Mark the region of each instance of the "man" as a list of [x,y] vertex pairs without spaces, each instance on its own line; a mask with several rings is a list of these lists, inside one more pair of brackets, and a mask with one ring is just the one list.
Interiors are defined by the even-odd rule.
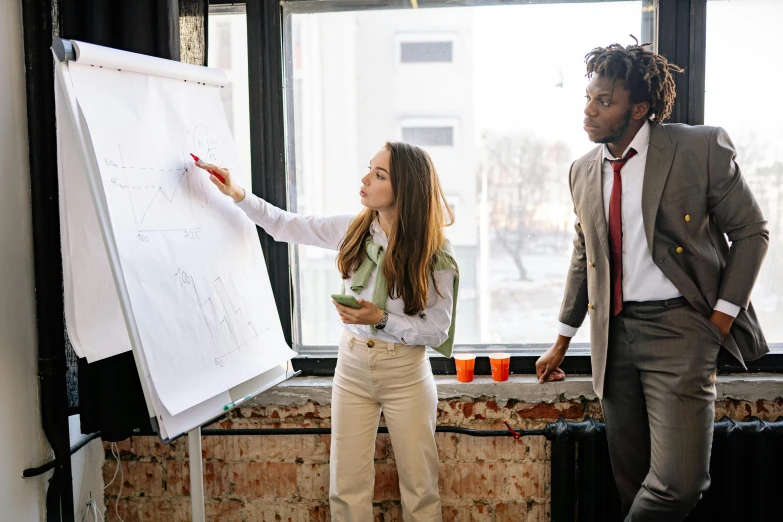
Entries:
[[768,226],[734,159],[736,150],[726,132],[720,128],[660,123],[670,115],[676,93],[672,72],[681,70],[639,44],[625,47],[616,44],[595,49],[586,56],[588,83],[583,128],[597,147],[571,165],[570,185],[576,216],[574,247],[559,319],[557,342],[535,363],[540,383],[565,378],[559,366],[586,312],[590,315],[593,385],[603,407],[613,471],[620,494],[626,522],[683,520],[709,485],[709,459],[713,432],[716,368],[721,347],[740,362],[761,357],[768,349],[749,298],[768,245]]

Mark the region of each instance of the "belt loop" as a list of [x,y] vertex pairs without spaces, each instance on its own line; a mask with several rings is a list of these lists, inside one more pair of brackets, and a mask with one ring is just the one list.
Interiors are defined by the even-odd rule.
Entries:
[[353,345],[355,338],[355,336],[351,335],[350,336],[348,342],[348,349],[352,351],[354,346]]
[[386,341],[387,352],[391,355],[395,354],[394,353],[396,344],[392,342]]

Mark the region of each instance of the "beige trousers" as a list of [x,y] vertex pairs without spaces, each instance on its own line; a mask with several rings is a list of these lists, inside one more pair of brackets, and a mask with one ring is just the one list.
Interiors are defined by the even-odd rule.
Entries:
[[332,428],[330,466],[330,500],[331,518],[336,522],[373,522],[374,462],[375,442],[381,409],[384,415],[393,447],[398,471],[404,522],[440,522],[442,518],[438,484],[439,460],[434,436],[437,412],[437,393],[425,347],[389,343],[375,338],[365,339],[344,331],[341,336],[332,392]]

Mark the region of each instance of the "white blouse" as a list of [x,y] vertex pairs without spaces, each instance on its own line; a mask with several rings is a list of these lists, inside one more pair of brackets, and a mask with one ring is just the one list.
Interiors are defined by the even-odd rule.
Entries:
[[[440,346],[447,338],[451,321],[455,272],[453,269],[435,270],[434,277],[442,297],[436,292],[432,277],[429,283],[427,308],[420,314],[412,316],[404,314],[404,300],[389,297],[386,306],[389,316],[385,328],[372,335],[369,325],[343,324],[344,328],[355,335],[364,338],[375,337],[385,341],[410,345]],[[237,204],[247,216],[277,241],[314,246],[338,251],[340,245],[354,216],[349,215],[325,217],[319,216],[303,216],[282,210],[247,192],[245,198]],[[351,291],[351,277],[345,280],[345,294],[371,302],[377,271],[373,270],[363,291],[358,295]],[[373,242],[387,249],[388,238],[376,220],[370,227]],[[339,292],[339,288],[335,288],[335,293]],[[335,310],[335,319],[339,318]]]

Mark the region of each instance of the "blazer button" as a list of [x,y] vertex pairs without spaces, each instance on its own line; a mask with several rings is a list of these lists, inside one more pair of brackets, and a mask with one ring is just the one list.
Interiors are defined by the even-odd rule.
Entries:
[[689,214],[686,214],[684,217],[684,219],[686,222],[690,222],[691,218]]
[[595,267],[595,263],[591,262],[590,261],[589,266],[593,268]]
[[367,347],[372,348],[374,347],[374,342],[372,340],[368,340],[367,343]]
[[588,304],[588,309],[593,310],[594,308],[595,307],[591,304]]
[[684,250],[683,247],[679,247],[679,245],[675,250],[676,253],[678,254],[682,254]]

